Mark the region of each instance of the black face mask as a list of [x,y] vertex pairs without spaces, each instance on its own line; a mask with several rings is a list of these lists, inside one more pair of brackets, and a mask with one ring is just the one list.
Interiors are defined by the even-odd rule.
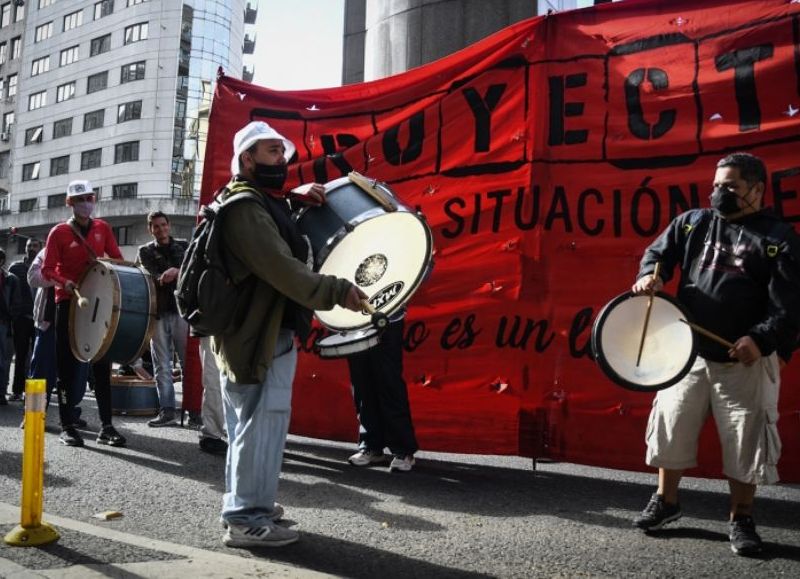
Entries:
[[253,172],[256,184],[265,189],[281,191],[287,178],[287,165],[283,164],[277,165],[268,165],[260,163],[256,163]]
[[738,196],[733,192],[727,189],[719,188],[715,188],[710,196],[711,206],[714,209],[723,216],[731,215],[740,211],[741,210],[738,204]]
[[39,250],[28,250],[26,253],[28,260],[31,261],[35,258],[38,253]]

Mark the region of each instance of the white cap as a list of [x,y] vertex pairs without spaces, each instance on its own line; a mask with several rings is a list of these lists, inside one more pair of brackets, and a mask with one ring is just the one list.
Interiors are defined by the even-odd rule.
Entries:
[[284,137],[266,123],[262,121],[252,121],[236,133],[234,137],[233,144],[234,153],[231,163],[231,174],[236,175],[241,172],[241,168],[239,159],[240,155],[258,141],[262,140],[275,139],[282,140],[285,148],[285,157],[287,161],[291,159],[295,152],[296,148],[292,142]]
[[88,180],[74,180],[69,183],[66,193],[67,197],[79,196],[81,195],[92,194],[94,193],[93,188],[91,184]]

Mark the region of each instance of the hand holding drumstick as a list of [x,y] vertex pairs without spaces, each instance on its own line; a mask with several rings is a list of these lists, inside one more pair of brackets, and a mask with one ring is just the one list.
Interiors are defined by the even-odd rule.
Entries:
[[78,286],[73,281],[69,280],[64,284],[64,290],[78,298],[78,302],[77,303],[80,308],[84,308],[88,306],[89,302],[87,298],[82,296],[81,295],[78,290]]

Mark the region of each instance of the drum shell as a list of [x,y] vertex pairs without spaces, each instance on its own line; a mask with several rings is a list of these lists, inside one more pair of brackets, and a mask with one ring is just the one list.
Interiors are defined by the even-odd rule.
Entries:
[[[70,307],[70,345],[73,355],[79,360],[86,362],[95,362],[102,359],[127,365],[136,360],[148,345],[155,329],[155,289],[151,277],[133,264],[121,261],[99,260],[85,272],[78,284],[80,288],[98,287],[110,290],[110,295],[82,295],[90,301],[85,311],[78,307],[77,299],[73,298]],[[95,318],[99,299],[111,301],[110,316],[100,321]],[[91,331],[83,331],[88,323],[95,326]]]
[[[696,357],[694,334],[689,326],[679,320],[691,321],[689,314],[678,300],[667,294],[659,292],[655,294],[640,364],[636,364],[646,311],[648,296],[626,292],[613,299],[601,309],[592,327],[591,346],[596,361],[608,378],[623,388],[636,391],[651,392],[669,387],[680,381],[690,370]],[[662,358],[651,367],[654,351],[660,352]],[[667,363],[662,360],[664,356],[672,357]]]
[[116,376],[111,378],[111,397],[112,413],[118,415],[151,416],[158,414],[159,404],[155,380],[141,380],[135,377],[123,376]]

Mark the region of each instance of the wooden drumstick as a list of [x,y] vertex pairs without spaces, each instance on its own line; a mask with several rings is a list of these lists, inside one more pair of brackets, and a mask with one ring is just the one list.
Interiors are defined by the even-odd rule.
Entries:
[[700,334],[730,349],[734,348],[734,344],[718,335],[696,324],[690,322],[680,317],[679,321],[686,324],[695,331]]
[[388,325],[389,322],[388,317],[385,313],[377,311],[369,302],[366,298],[360,302],[365,313],[371,314],[371,322],[376,329],[381,330],[385,329]]
[[78,307],[83,308],[88,307],[89,303],[88,299],[82,296],[81,295],[76,286],[73,290],[74,295],[78,298]]
[[643,328],[638,351],[636,366],[638,368],[640,363],[647,330],[649,322],[653,301],[655,294],[655,283],[660,274],[660,262],[656,262],[653,274],[653,284],[649,293]]

